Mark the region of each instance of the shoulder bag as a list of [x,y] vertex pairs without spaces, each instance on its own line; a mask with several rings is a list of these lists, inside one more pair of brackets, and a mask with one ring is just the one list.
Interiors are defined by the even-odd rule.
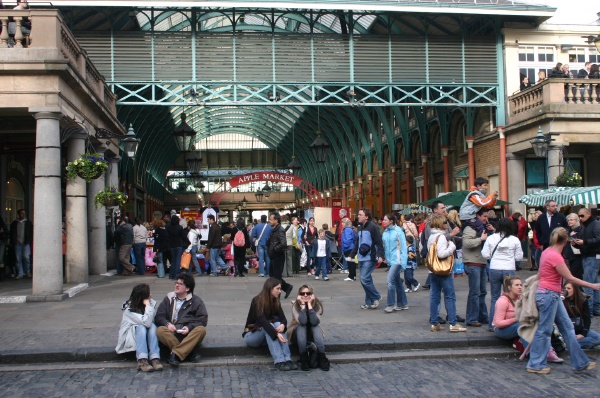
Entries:
[[437,244],[440,236],[438,236],[434,242],[429,246],[426,261],[426,265],[429,270],[436,275],[445,276],[452,274],[454,263],[454,255],[451,255],[443,259],[439,259],[437,252]]

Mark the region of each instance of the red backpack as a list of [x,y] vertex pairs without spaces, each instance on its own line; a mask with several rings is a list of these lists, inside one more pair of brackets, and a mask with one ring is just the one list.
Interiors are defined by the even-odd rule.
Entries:
[[240,230],[238,230],[235,235],[234,238],[233,242],[234,246],[239,247],[243,247],[246,245],[245,240],[245,238],[243,232]]

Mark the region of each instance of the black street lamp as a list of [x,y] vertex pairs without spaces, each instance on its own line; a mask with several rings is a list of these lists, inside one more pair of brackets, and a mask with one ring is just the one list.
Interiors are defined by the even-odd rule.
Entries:
[[201,167],[202,159],[200,152],[194,152],[192,155],[185,160],[186,165],[188,169],[191,173],[199,173]]
[[95,128],[95,138],[118,138],[123,145],[124,151],[130,158],[134,159],[139,144],[141,140],[136,137],[132,124],[131,123],[127,133],[125,136],[116,134],[107,129],[99,128]]
[[540,126],[535,137],[530,141],[533,149],[536,156],[539,157],[545,158],[547,154],[550,143],[553,141],[552,137],[553,133],[544,134]]
[[193,146],[196,133],[186,122],[186,114],[182,112],[181,117],[181,121],[180,125],[175,128],[172,135],[180,152],[190,152]]
[[263,193],[260,189],[255,193],[255,197],[258,203],[262,202],[263,200],[264,195]]
[[317,137],[313,143],[309,146],[313,153],[316,159],[316,163],[325,163],[328,150],[331,146],[325,139],[321,137],[322,131],[320,130],[316,130]]

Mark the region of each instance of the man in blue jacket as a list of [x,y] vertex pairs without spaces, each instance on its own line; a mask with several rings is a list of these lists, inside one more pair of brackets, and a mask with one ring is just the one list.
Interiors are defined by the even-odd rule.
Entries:
[[350,256],[353,257],[358,254],[358,263],[359,267],[361,284],[365,292],[365,304],[361,305],[361,309],[376,309],[379,305],[381,299],[381,295],[374,286],[372,275],[376,265],[378,257],[384,257],[383,246],[381,235],[379,228],[371,219],[371,211],[365,207],[359,210],[357,217],[359,225],[358,240]]
[[267,215],[261,215],[261,223],[252,229],[252,239],[257,248],[259,267],[259,277],[264,277],[266,274],[271,276],[270,267],[270,260],[267,253],[268,245],[267,243],[271,235],[272,227],[267,222]]

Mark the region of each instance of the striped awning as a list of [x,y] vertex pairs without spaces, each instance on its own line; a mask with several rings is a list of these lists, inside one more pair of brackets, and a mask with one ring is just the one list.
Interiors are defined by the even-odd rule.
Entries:
[[543,206],[547,200],[552,200],[556,201],[558,205],[593,205],[600,204],[600,186],[595,186],[593,187],[576,187],[578,188],[562,187],[552,188],[547,190],[543,190],[535,194],[523,195],[519,200],[519,202],[524,203],[530,206]]

